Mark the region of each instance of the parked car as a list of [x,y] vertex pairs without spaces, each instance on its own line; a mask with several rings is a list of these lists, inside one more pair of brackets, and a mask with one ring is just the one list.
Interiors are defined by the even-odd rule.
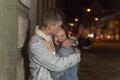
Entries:
[[84,49],[82,50],[91,50],[92,48],[92,42],[90,38],[89,38],[85,39],[85,40],[84,44],[82,48]]
[[79,36],[78,43],[79,41],[78,47],[79,49],[86,50],[91,50],[92,48],[92,40],[89,38],[84,38],[82,35],[80,38]]

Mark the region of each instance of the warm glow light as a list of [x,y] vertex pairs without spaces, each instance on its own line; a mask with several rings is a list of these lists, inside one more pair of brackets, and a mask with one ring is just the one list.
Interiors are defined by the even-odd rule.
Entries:
[[91,12],[91,9],[89,8],[85,11],[90,12]]
[[69,23],[69,26],[73,27],[75,25],[73,23]]
[[89,36],[87,37],[93,38],[94,36],[94,34],[92,33],[87,35]]
[[99,19],[100,18],[95,18],[95,21],[98,21]]
[[71,35],[73,33],[70,31],[68,31],[68,34]]
[[71,26],[74,26],[73,22],[72,24],[71,22]]
[[75,18],[75,22],[78,22],[78,18]]

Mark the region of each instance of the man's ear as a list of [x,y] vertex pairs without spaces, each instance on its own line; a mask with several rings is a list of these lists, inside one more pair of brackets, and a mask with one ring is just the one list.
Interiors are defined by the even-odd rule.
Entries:
[[51,29],[51,26],[50,25],[47,27],[48,31],[52,30]]

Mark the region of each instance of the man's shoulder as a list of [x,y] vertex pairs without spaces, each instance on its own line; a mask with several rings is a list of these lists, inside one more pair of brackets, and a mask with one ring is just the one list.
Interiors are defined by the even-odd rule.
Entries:
[[31,37],[31,42],[32,44],[36,43],[41,42],[42,38],[41,37],[37,35],[33,35],[32,39]]

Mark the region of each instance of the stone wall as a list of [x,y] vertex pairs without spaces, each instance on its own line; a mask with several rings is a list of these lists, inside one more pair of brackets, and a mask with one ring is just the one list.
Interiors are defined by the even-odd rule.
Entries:
[[29,73],[29,62],[27,49],[28,47],[28,42],[31,36],[33,35],[35,27],[38,24],[40,24],[42,16],[42,14],[47,8],[55,6],[55,0],[0,0],[0,80],[28,80]]

